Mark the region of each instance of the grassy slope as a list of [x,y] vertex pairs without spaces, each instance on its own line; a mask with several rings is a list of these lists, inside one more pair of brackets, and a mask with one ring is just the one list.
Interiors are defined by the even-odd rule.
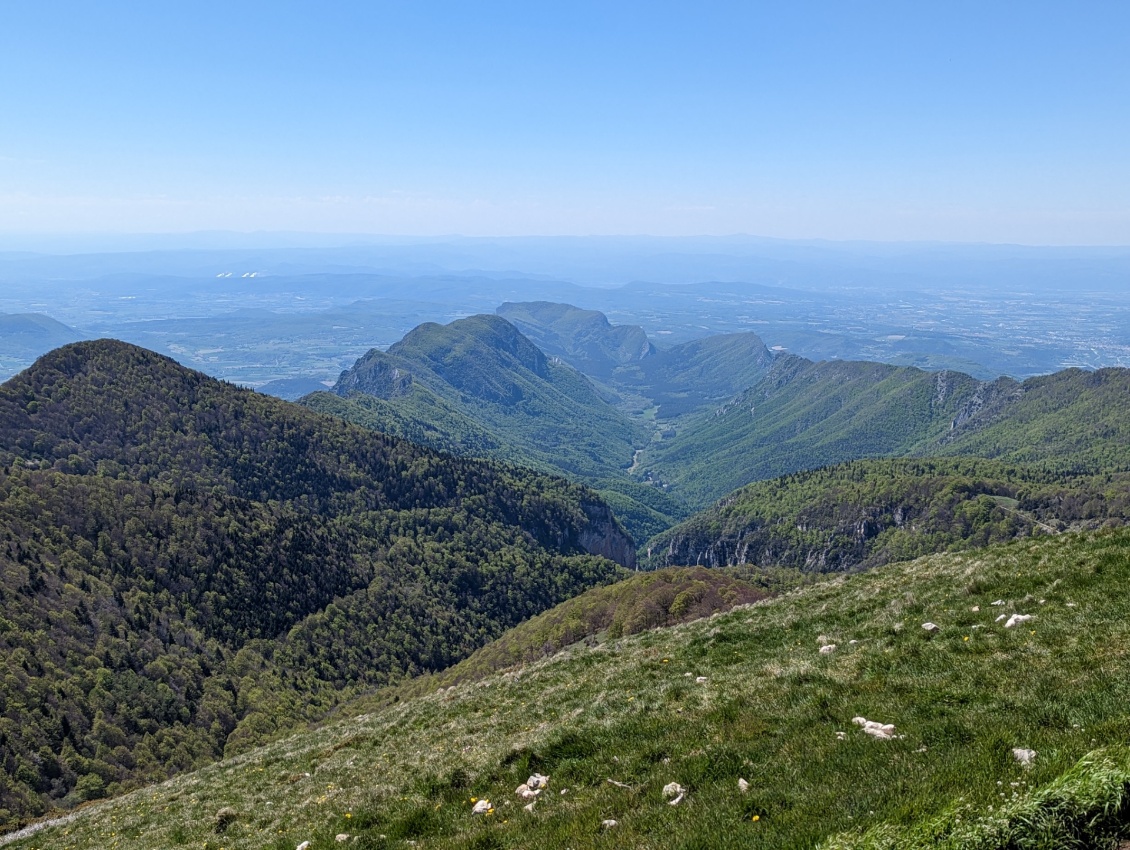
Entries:
[[[1087,753],[1130,736],[1130,621],[1124,589],[1130,577],[1130,531],[1047,537],[963,555],[941,555],[824,582],[727,614],[592,647],[578,646],[519,670],[411,700],[390,692],[387,707],[264,748],[83,813],[76,821],[16,842],[16,848],[291,848],[308,839],[315,850],[332,847],[337,833],[358,835],[357,847],[515,847],[746,848],[924,846],[946,831],[966,847],[1004,825],[1032,841],[991,839],[981,847],[1070,846],[1064,830],[1125,830],[1126,754],[1114,750],[1069,773]],[[551,789],[529,815],[513,790],[534,769],[551,775]],[[1048,797],[1083,807],[1085,817],[1040,818],[1041,837],[1026,823]],[[896,724],[902,739],[875,741],[851,725],[854,715]],[[682,806],[667,806],[660,789],[673,780],[689,789]],[[995,617],[1016,612],[1035,614],[1035,619],[1007,631]],[[1023,769],[1009,754],[1014,746],[1038,750],[1033,766]],[[470,799],[487,797],[496,804],[493,815],[472,817]],[[222,835],[216,831],[216,814],[228,806],[235,816]],[[932,639],[920,627],[927,620],[942,626]],[[839,645],[829,656],[816,651],[825,639]],[[752,783],[747,795],[737,790],[739,776]],[[1109,817],[1086,823],[1106,805]],[[1081,846],[1102,846],[1093,834]]]

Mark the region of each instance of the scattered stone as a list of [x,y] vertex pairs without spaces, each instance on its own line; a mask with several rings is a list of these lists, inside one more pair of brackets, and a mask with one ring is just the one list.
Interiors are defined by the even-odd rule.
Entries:
[[842,731],[836,731],[835,733],[837,740],[846,740],[846,733]]
[[350,835],[346,833],[340,833],[335,836],[335,842],[340,843],[344,843],[350,839]]
[[607,783],[620,788],[626,789],[630,789],[631,786],[615,780],[608,778]]
[[683,800],[685,796],[685,793],[680,793],[678,796],[668,802],[668,805],[672,806],[676,806],[680,804]]
[[856,645],[860,642],[859,641],[855,639],[853,639],[849,641],[849,645]]
[[567,794],[569,789],[567,788],[562,788],[560,792],[560,796],[561,794],[562,796]]
[[601,824],[602,828],[606,829],[610,829],[616,827],[619,823],[614,819],[604,819]]
[[1006,621],[1004,628],[1011,628],[1017,625],[1030,620],[1034,618],[1034,615],[1014,614]]
[[307,840],[297,845],[296,850],[308,850],[311,844],[311,842]]
[[700,676],[696,677],[696,683],[701,684],[705,683],[707,681],[707,677],[705,676]]
[[664,786],[663,791],[663,795],[668,798],[685,793],[685,789],[677,782],[671,782]]
[[528,783],[524,783],[519,785],[515,792],[520,798],[528,800],[536,798],[540,793],[540,788],[535,790],[529,787]]
[[1000,614],[995,620],[995,622],[1000,622],[1003,620],[1007,619],[1008,615],[1004,614]]
[[1015,760],[1025,767],[1030,766],[1032,762],[1037,754],[1035,750],[1023,748],[1012,748],[1012,754]]
[[522,808],[529,813],[533,813],[535,809],[536,801],[527,804]]
[[750,785],[744,778],[739,778],[737,783],[739,791],[744,794],[748,792]]
[[533,773],[528,779],[526,783],[531,790],[538,791],[544,789],[548,789],[549,785],[549,777],[538,773]]
[[971,610],[973,611],[971,612],[977,612],[981,611],[979,606],[972,606]]
[[991,603],[992,606],[1001,606],[1006,604],[1004,600],[999,599]]
[[931,635],[940,631],[940,627],[936,624],[932,622],[927,622],[922,624],[922,629],[926,632]]
[[885,740],[895,738],[895,728],[894,724],[884,724],[857,716],[853,718],[853,722],[860,726],[865,733],[881,740]]
[[492,808],[490,801],[486,799],[483,799],[476,802],[473,807],[472,812],[475,815],[488,813]]
[[1075,602],[1069,602],[1067,604],[1066,602],[1066,607],[1077,607]]
[[824,655],[831,654],[836,650],[837,646],[836,644],[827,644],[819,648],[819,654]]

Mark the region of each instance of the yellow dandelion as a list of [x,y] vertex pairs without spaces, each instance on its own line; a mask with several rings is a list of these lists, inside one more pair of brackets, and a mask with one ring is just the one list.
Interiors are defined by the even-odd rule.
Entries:
[[751,821],[756,822],[760,820],[760,816],[758,815],[753,815],[751,819]]
[[962,639],[965,641],[969,641],[970,639],[970,637],[968,636],[966,636]]

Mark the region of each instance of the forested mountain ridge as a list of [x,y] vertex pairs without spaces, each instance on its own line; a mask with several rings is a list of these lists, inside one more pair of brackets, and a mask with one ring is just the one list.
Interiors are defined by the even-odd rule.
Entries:
[[604,381],[610,379],[617,368],[655,356],[658,350],[648,338],[643,328],[636,325],[612,325],[604,314],[598,311],[581,309],[568,304],[541,301],[537,302],[507,302],[496,308],[496,314],[510,322],[543,351],[550,355],[560,357],[586,374]]
[[[373,349],[340,377],[332,392],[345,399],[358,395],[382,399],[406,417],[426,418],[438,410],[453,418],[449,426],[473,428],[471,444],[480,439],[488,449],[502,447],[516,454],[515,460],[533,461],[543,468],[556,469],[578,476],[602,476],[630,464],[634,449],[646,438],[646,429],[608,405],[585,377],[566,365],[556,364],[504,319],[482,314],[443,325],[428,323],[418,327],[384,352]],[[428,392],[416,394],[417,384]],[[427,403],[432,408],[417,410]]]
[[517,622],[618,575],[620,568],[601,554],[632,564],[633,544],[595,493],[579,485],[488,462],[451,457],[208,378],[151,352],[110,340],[74,344],[51,353],[0,387],[0,636],[6,674],[0,682],[0,824],[9,825],[51,807],[116,792],[245,748],[303,719],[313,719],[353,692],[452,664]]
[[750,482],[866,457],[929,456],[937,455],[983,457],[1018,463],[1035,463],[1045,470],[1074,474],[1099,474],[1130,469],[1130,422],[1123,414],[1130,402],[1130,370],[1115,368],[1089,372],[1075,368],[1020,382],[1005,377],[986,383],[959,372],[925,372],[915,368],[854,361],[813,362],[787,355],[775,361],[761,381],[725,405],[683,421],[675,437],[649,446],[640,459],[639,472],[663,483],[692,504],[703,506]]
[[902,458],[856,461],[746,485],[709,508],[647,542],[645,564],[654,567],[673,565],[795,567],[812,573],[862,569],[942,551],[976,548],[1027,536],[1123,524],[1130,519],[1130,473],[1071,477],[1041,469],[975,458]]
[[692,413],[708,405],[723,403],[757,382],[775,358],[756,334],[745,332],[712,335],[667,347],[659,347],[650,341],[642,328],[632,325],[611,325],[603,313],[550,302],[503,303],[495,312],[509,320],[546,351],[558,356],[618,394],[625,409],[652,410],[658,419],[669,420]]
[[703,506],[750,482],[864,457],[906,455],[927,441],[944,437],[985,385],[972,377],[954,372],[929,373],[913,368],[866,362],[832,361],[815,363],[789,355],[777,359],[760,381],[727,403],[683,422],[676,435],[647,449],[640,461],[641,470],[669,486],[693,504]]
[[476,315],[444,325],[429,323],[419,326],[385,352],[373,349],[340,377],[332,392],[310,394],[301,403],[360,425],[462,455],[496,458],[584,481],[610,500],[627,528],[641,541],[687,514],[684,508],[660,491],[632,480],[627,473],[637,449],[649,441],[653,426],[633,419],[607,401],[587,377],[567,364],[547,356],[505,319],[492,315]]

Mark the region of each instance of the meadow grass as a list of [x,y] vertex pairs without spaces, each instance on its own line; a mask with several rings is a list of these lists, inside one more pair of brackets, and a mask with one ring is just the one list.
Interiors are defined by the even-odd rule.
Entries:
[[[1130,530],[1031,539],[974,553],[940,555],[810,585],[776,598],[676,627],[567,649],[551,658],[477,681],[401,700],[391,691],[385,705],[84,811],[75,820],[12,843],[18,849],[293,848],[308,839],[313,850],[332,847],[575,848],[695,848],[1096,847],[1126,834],[1130,723]],[[550,775],[550,785],[530,814],[513,792],[534,771]],[[851,722],[856,715],[895,725],[898,738],[878,741]],[[681,805],[669,806],[661,790],[670,781],[689,789]],[[1007,630],[997,616],[1030,613],[1035,618]],[[1016,746],[1038,751],[1027,768],[1012,756]],[[472,799],[494,803],[489,815],[472,816]],[[920,627],[928,620],[941,627],[933,636]]]

